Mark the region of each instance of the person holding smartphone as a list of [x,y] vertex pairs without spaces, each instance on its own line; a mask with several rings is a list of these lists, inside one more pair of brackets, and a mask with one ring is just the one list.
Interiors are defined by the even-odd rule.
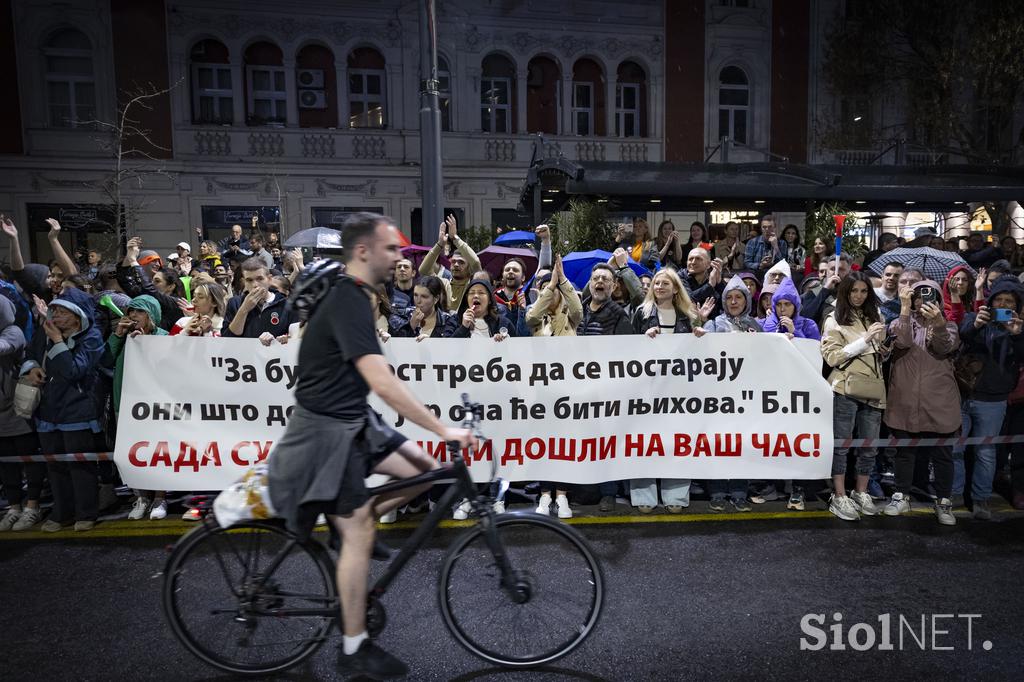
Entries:
[[[1024,286],[1014,276],[1006,275],[994,281],[985,303],[977,313],[967,313],[958,330],[964,344],[963,352],[981,360],[980,369],[970,393],[966,395],[961,407],[963,436],[996,436],[1000,433],[1006,410],[1008,395],[1015,389],[1024,357],[1024,341],[1022,315],[1024,308]],[[988,505],[996,469],[996,445],[979,445],[974,448],[975,461],[971,483],[972,512],[975,520],[990,520],[992,515]],[[962,446],[954,452],[954,477],[953,494],[961,494],[966,486]]]
[[[945,319],[939,294],[941,285],[931,280],[924,280],[911,287],[902,287],[898,295],[901,305],[900,316],[889,324],[889,333],[894,339],[894,345],[886,408],[883,420],[895,438],[948,438],[954,435],[961,422],[958,411],[959,393],[951,359],[959,346],[959,335],[955,323]],[[896,491],[883,511],[886,516],[898,516],[910,511],[910,495],[917,459],[924,458],[931,461],[935,477],[934,485],[937,498],[934,509],[938,523],[955,526],[956,520],[952,512],[952,488],[954,471],[951,445],[939,446],[903,447],[896,450]]]

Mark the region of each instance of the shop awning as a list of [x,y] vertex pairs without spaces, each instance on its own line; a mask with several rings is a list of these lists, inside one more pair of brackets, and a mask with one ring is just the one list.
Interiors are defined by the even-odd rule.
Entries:
[[895,211],[957,212],[974,202],[1024,200],[1024,167],[961,165],[911,166],[844,166],[779,163],[680,163],[574,162],[560,157],[536,161],[529,171],[520,196],[520,210],[538,216],[562,209],[572,198],[606,201],[620,211],[768,210],[775,211],[804,211],[809,202],[845,202],[851,210],[880,212]]

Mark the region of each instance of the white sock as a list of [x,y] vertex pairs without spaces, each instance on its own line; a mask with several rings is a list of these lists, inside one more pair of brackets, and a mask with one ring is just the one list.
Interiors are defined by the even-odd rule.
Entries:
[[355,654],[362,642],[368,638],[366,631],[354,636],[343,635],[343,649],[345,655],[351,655]]

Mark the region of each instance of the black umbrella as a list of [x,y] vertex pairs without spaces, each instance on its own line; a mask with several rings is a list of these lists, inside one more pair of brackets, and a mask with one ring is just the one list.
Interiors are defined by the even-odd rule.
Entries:
[[900,247],[882,254],[870,263],[868,267],[880,276],[887,264],[894,263],[902,264],[906,268],[915,268],[921,270],[926,278],[941,283],[953,268],[959,266],[965,267],[973,274],[977,274],[958,253],[941,251],[929,247],[907,248]]
[[288,238],[284,245],[287,248],[335,249],[341,249],[341,233],[337,230],[324,227],[314,227],[299,231]]

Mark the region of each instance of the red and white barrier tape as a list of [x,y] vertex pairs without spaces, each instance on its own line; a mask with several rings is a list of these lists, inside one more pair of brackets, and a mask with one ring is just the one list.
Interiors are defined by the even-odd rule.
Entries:
[[[1017,443],[1024,442],[1024,434],[1007,436],[924,438],[911,438],[842,439],[834,441],[834,448],[875,447],[911,447],[959,445],[987,445]],[[105,452],[96,453],[90,452],[78,453],[0,457],[0,463],[35,462],[53,463],[61,462],[113,461],[113,453]]]

